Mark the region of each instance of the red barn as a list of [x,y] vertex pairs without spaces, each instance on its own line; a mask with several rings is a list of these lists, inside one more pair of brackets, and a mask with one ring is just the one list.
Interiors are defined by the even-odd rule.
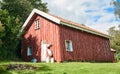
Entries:
[[39,62],[45,61],[46,57],[46,49],[45,49],[47,44],[52,44],[52,47],[50,48],[52,51],[54,59],[58,62],[67,61],[95,61],[102,62],[109,61],[110,62],[114,61],[114,56],[110,49],[109,36],[100,32],[90,28],[84,25],[76,23],[73,22],[56,16],[40,11],[36,9],[33,9],[33,10],[23,25],[21,31],[25,30],[25,34],[23,35],[22,44],[22,48],[21,52],[22,56],[22,59],[26,61],[30,61],[34,58],[36,58]]

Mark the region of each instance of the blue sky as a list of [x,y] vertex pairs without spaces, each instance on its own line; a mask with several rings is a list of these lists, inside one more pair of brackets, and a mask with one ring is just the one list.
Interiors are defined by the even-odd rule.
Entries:
[[[95,29],[104,33],[107,33],[107,31],[110,27],[114,26],[118,26],[119,23],[120,25],[120,21],[116,21],[116,18],[115,18],[113,5],[110,5],[111,0],[43,0],[43,2],[47,2],[48,4],[48,8],[52,14],[59,16],[72,21],[82,24],[86,24],[85,25]],[[117,0],[119,1],[120,1],[120,0]]]

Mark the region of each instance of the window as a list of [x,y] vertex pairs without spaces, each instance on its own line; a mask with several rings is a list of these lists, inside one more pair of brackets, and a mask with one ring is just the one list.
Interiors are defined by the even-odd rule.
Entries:
[[40,25],[40,22],[38,18],[35,22],[35,29],[39,29]]
[[27,56],[31,56],[32,54],[32,47],[28,47],[27,50]]
[[73,51],[72,42],[71,40],[65,40],[66,50],[67,51]]

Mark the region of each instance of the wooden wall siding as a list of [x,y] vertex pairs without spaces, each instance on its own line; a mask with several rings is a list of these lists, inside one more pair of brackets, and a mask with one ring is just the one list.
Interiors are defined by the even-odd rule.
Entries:
[[[60,44],[61,49],[60,47],[62,54],[61,52],[61,57],[62,57],[61,61],[67,60],[86,61],[113,61],[113,58],[111,54],[109,43],[109,39],[108,39],[98,36],[87,33],[83,31],[77,30],[64,26],[60,26],[60,42],[61,46]],[[66,51],[65,44],[65,40],[72,40],[73,48],[73,52]]]
[[[55,59],[57,62],[70,60],[81,61],[113,61],[114,57],[114,53],[111,53],[109,43],[109,39],[87,33],[83,31],[78,30],[68,27],[67,27],[63,25],[59,25],[50,21],[49,20],[42,17],[36,14],[35,14],[31,20],[28,24],[30,25],[25,28],[27,30],[26,34],[23,36],[22,47],[22,52],[21,50],[23,60],[28,61],[29,61],[33,58],[37,58],[39,62],[40,60],[41,62],[41,41],[46,40],[47,43],[51,43],[53,45],[51,49],[52,49],[53,55]],[[70,52],[66,51],[65,44],[65,40],[72,40],[73,48],[73,52]],[[33,48],[33,52],[34,52],[32,56],[27,57],[27,48],[28,46],[32,46]],[[37,19],[41,20],[40,21],[40,28],[39,30],[35,30],[35,22],[33,22]]]
[[[58,25],[40,16],[35,16],[37,17],[34,17],[33,21],[36,21],[34,20],[39,19],[40,21],[40,28],[39,30],[35,30],[35,22],[34,22],[28,25],[30,25],[30,26],[23,38],[24,38],[22,44],[23,44],[22,48],[22,52],[20,53],[22,53],[22,57],[25,61],[29,61],[34,57],[38,59],[40,62],[41,60],[41,41],[44,40],[48,43],[51,43],[53,45],[51,49],[52,49],[55,60],[59,62],[60,60],[60,55],[59,51],[60,53],[59,49],[60,51],[59,45],[60,41],[59,43],[59,29]],[[28,46],[32,46],[33,48],[33,52],[34,52],[32,56],[28,57],[27,56],[27,48]]]

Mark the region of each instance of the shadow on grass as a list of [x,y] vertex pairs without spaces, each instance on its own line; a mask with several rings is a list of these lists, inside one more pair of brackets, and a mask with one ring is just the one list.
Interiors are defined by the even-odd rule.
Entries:
[[53,74],[48,71],[51,71],[53,69],[50,69],[50,67],[46,65],[41,65],[36,67],[38,68],[35,70],[17,70],[16,73],[19,74],[36,74],[36,72],[40,72],[38,73],[44,72],[44,74]]
[[11,73],[10,72],[6,70],[7,66],[8,65],[0,65],[0,74],[13,74]]
[[37,67],[36,70],[7,70],[8,65],[0,65],[0,74],[11,74],[15,73],[20,74],[36,74],[36,72],[41,72],[39,73],[44,72],[46,74],[51,74],[53,73],[48,72],[52,70],[49,66],[41,64],[41,65],[35,67]]
[[4,70],[0,70],[0,74],[13,74],[11,72]]
[[40,68],[39,66],[37,70],[42,71],[51,71],[52,70],[49,66],[45,65],[40,65]]

